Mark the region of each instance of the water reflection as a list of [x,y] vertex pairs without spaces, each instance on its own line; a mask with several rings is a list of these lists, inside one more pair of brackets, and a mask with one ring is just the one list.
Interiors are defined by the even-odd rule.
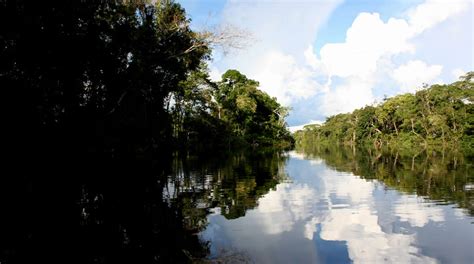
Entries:
[[[243,151],[235,153],[224,153],[219,156],[189,156],[185,158],[177,157],[173,165],[173,170],[169,175],[164,191],[164,199],[170,203],[184,203],[189,211],[194,210],[201,211],[201,215],[205,218],[206,213],[211,209],[228,219],[233,219],[245,216],[247,211],[257,206],[259,198],[266,194],[271,190],[274,190],[278,183],[286,179],[284,168],[286,156],[277,151],[269,149],[265,150],[256,150],[248,152]],[[190,214],[185,214],[188,218]]]
[[[1,225],[0,262],[5,263],[30,263],[39,260],[74,263],[181,263],[201,261],[203,257],[212,262],[299,263],[370,263],[387,262],[398,263],[415,262],[472,263],[474,259],[473,176],[472,159],[457,155],[446,154],[406,156],[395,153],[382,153],[333,147],[286,153],[270,150],[235,151],[231,153],[196,155],[181,153],[172,156],[164,155],[159,161],[139,160],[100,160],[100,166],[95,164],[93,174],[89,168],[84,166],[65,178],[62,174],[18,183],[18,188],[1,192],[8,197],[22,197],[16,201],[3,199],[6,223]],[[91,164],[90,159],[80,164]]]
[[474,192],[468,189],[474,181],[474,156],[461,153],[452,153],[421,152],[413,154],[383,151],[376,151],[368,149],[357,149],[334,146],[325,147],[319,146],[308,146],[304,149],[299,150],[307,159],[323,159],[327,165],[339,171],[350,172],[365,179],[376,179],[384,183],[387,187],[396,189],[404,193],[413,194],[427,198],[439,204],[455,203],[460,207],[466,209],[470,215],[474,215]]
[[[376,152],[365,159],[370,167],[364,168],[367,164],[357,162],[354,153],[333,153],[326,148],[322,153],[310,153],[312,159],[304,159],[309,156],[292,151],[284,169],[289,178],[258,199],[258,206],[248,210],[244,217],[229,220],[217,210],[208,216],[208,225],[200,235],[203,240],[210,241],[210,259],[218,259],[229,252],[239,252],[257,263],[378,263],[382,262],[397,263],[434,263],[438,262],[459,263],[472,263],[474,256],[472,248],[474,241],[474,229],[472,223],[472,195],[461,188],[453,190],[452,186],[463,186],[471,180],[470,167],[458,158],[456,170],[443,170],[443,166],[449,167],[452,162],[442,163],[425,158],[424,165],[432,165],[421,170],[422,165],[418,164],[407,166],[413,175],[403,170],[407,169],[401,156],[392,158]],[[375,173],[360,176],[356,172],[368,172],[375,169]],[[422,196],[416,195],[417,190],[422,190]],[[386,184],[373,178],[387,180]],[[450,203],[457,202],[457,207]]]

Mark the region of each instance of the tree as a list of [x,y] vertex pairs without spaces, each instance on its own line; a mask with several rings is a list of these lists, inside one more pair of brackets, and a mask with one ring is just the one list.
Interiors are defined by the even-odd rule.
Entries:
[[405,94],[385,99],[383,103],[377,106],[367,106],[347,114],[339,114],[328,118],[322,126],[311,129],[307,129],[297,134],[299,144],[309,144],[313,142],[320,144],[328,144],[336,142],[349,145],[360,144],[371,144],[378,149],[384,146],[396,148],[433,148],[440,149],[465,147],[472,150],[473,126],[473,103],[474,86],[471,80],[472,73],[468,73],[458,81],[448,85],[433,85],[413,94]]
[[252,144],[272,144],[279,141],[283,142],[286,141],[291,144],[291,137],[286,129],[286,125],[284,119],[286,117],[288,109],[280,105],[275,98],[271,98],[269,95],[258,89],[259,83],[248,78],[236,70],[229,70],[222,75],[222,81],[218,83],[218,88],[216,92],[216,100],[221,106],[219,113],[220,118],[230,124],[234,135],[243,139]]

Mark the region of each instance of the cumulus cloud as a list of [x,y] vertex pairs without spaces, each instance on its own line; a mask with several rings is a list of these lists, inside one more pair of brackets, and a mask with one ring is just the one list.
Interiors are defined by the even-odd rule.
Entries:
[[248,76],[260,82],[260,88],[278,99],[282,103],[287,106],[299,100],[313,96],[322,88],[314,79],[314,73],[309,66],[305,64],[304,51],[315,39],[319,28],[323,25],[335,8],[340,4],[343,0],[329,1],[325,0],[313,1],[272,1],[259,0],[255,1],[229,1],[222,12],[223,23],[234,24],[251,33],[255,40],[251,46],[239,52],[233,56],[222,57],[212,63],[222,71],[231,68],[238,69]]
[[327,70],[322,63],[321,60],[319,60],[314,52],[314,48],[313,45],[309,45],[304,52],[305,61],[307,65],[311,67],[315,72],[319,72],[323,74],[327,74],[328,72]]
[[425,62],[418,60],[412,60],[403,65],[400,66],[393,71],[393,78],[399,83],[401,92],[412,92],[421,87],[423,83],[431,83],[436,78],[440,75],[443,68],[441,65],[434,65],[428,66]]
[[394,210],[394,214],[401,218],[399,220],[409,222],[411,226],[416,227],[422,227],[426,225],[429,221],[437,222],[441,222],[445,220],[444,214],[442,209],[438,207],[430,206],[430,204],[423,204],[423,200],[421,198],[414,196],[402,196],[397,202]]
[[331,90],[324,94],[323,97],[322,103],[319,110],[327,116],[339,113],[344,113],[349,112],[357,108],[373,103],[375,99],[372,92],[374,81],[369,78],[361,78],[353,76],[348,78],[340,85],[331,88]]
[[297,152],[293,150],[294,151],[291,151],[288,153],[290,158],[301,160],[305,160],[305,155],[303,153]]
[[[354,214],[352,209],[343,209],[331,210],[327,220],[321,224],[321,237],[326,240],[331,240],[336,241],[345,240],[348,246],[349,256],[354,263],[436,263],[435,259],[420,254],[420,250],[413,245],[416,241],[415,235],[388,233],[384,233],[378,224],[379,217],[371,213],[371,208],[365,208],[363,207],[359,209],[357,214]],[[360,234],[362,230],[363,235]]]
[[464,70],[460,68],[456,68],[451,71],[452,77],[457,80],[462,76],[464,76],[466,74],[466,70],[465,72]]
[[402,19],[397,19],[391,18],[386,24],[382,21],[379,14],[375,13],[361,13],[356,18],[346,34],[346,41],[343,43],[333,43],[324,45],[320,51],[322,64],[326,67],[330,75],[345,77],[356,76],[366,78],[375,72],[377,67],[377,62],[382,56],[395,54],[403,52],[414,52],[414,47],[406,41],[410,35],[408,23]]
[[312,212],[310,209],[312,203],[317,195],[314,189],[302,184],[296,184],[284,183],[277,186],[277,190],[269,193],[263,197],[259,199],[259,204],[257,211],[261,216],[262,230],[267,234],[279,234],[291,230],[297,221],[309,219]]
[[338,77],[344,79],[343,84],[331,85],[324,96],[320,111],[326,115],[331,115],[351,111],[374,101],[373,91],[376,85],[378,76],[384,73],[392,73],[387,77],[392,77],[400,86],[398,92],[410,92],[423,83],[427,83],[436,79],[441,73],[444,68],[440,65],[429,65],[425,62],[420,60],[411,60],[402,65],[397,67],[393,61],[394,57],[401,54],[416,55],[416,47],[413,43],[412,39],[430,28],[461,12],[469,9],[469,1],[462,0],[454,1],[429,0],[407,11],[407,18],[389,18],[385,23],[378,13],[361,13],[356,17],[351,26],[347,31],[345,41],[341,43],[330,43],[323,46],[320,51],[320,59],[310,47],[304,53],[307,62],[311,67],[327,74],[329,78]]
[[221,78],[222,74],[217,67],[213,66],[211,66],[209,70],[209,76],[211,80],[217,82],[217,81],[221,81]]
[[[436,263],[435,259],[427,256],[417,244],[419,238],[416,230],[422,229],[432,222],[443,222],[447,213],[440,207],[431,206],[422,199],[412,195],[406,195],[393,191],[388,195],[381,195],[381,191],[386,194],[387,190],[376,181],[368,181],[349,173],[341,172],[322,166],[320,160],[301,162],[304,158],[298,152],[289,152],[290,160],[287,168],[293,168],[295,162],[304,169],[299,176],[295,176],[294,183],[282,183],[258,200],[258,207],[247,212],[245,217],[227,221],[223,217],[211,216],[209,225],[204,234],[204,238],[212,238],[212,247],[233,248],[251,253],[257,262],[288,261],[274,257],[281,253],[279,257],[301,251],[303,247],[308,256],[314,250],[315,236],[319,235],[321,239],[331,241],[343,241],[347,247],[349,258],[355,263]],[[392,228],[401,226],[401,222],[410,224],[402,230]],[[461,211],[456,215],[464,216]],[[324,256],[325,252],[316,253]],[[265,260],[260,259],[264,255]]]
[[[380,223],[385,221],[380,214],[376,213],[375,204],[373,193],[376,187],[375,183],[361,179],[349,173],[342,173],[336,177],[333,172],[327,171],[320,176],[324,182],[326,199],[329,204],[328,209],[323,216],[314,217],[308,224],[321,223],[321,238],[325,240],[340,241],[346,241],[351,260],[355,263],[436,263],[435,259],[422,255],[419,249],[413,245],[416,240],[416,234],[387,233],[382,230]],[[427,223],[428,219],[437,221],[442,220],[444,216],[442,211],[433,210],[428,213],[420,209],[426,209],[420,205],[418,200],[402,196],[394,213],[401,217],[403,221],[409,221],[413,226],[422,227]],[[350,204],[341,207],[334,203],[338,200],[347,200]],[[306,230],[312,231],[309,225]]]
[[[306,123],[311,119],[323,119],[328,116],[344,112],[349,112],[381,98],[382,94],[390,96],[398,93],[413,91],[422,84],[440,80],[451,81],[452,69],[458,67],[466,68],[465,61],[458,65],[460,59],[473,57],[473,53],[458,55],[452,59],[447,56],[430,56],[444,52],[439,50],[441,43],[443,49],[452,49],[454,42],[444,40],[435,33],[445,21],[457,21],[453,27],[466,29],[466,13],[472,12],[472,0],[427,0],[407,10],[401,15],[385,19],[378,13],[360,12],[345,33],[345,40],[339,43],[327,43],[319,50],[315,50],[313,44],[318,37],[318,31],[328,20],[336,8],[343,4],[343,0],[330,1],[326,0],[299,1],[281,0],[277,1],[261,0],[250,1],[228,0],[220,15],[222,24],[237,25],[244,30],[251,33],[251,46],[230,55],[215,54],[211,67],[211,77],[217,80],[226,69],[237,69],[249,77],[260,81],[260,88],[276,98],[283,104],[297,110],[290,113],[290,124],[295,125]],[[310,107],[314,109],[311,113],[303,109]],[[412,69],[415,74],[407,74]]]
[[467,7],[469,4],[470,0],[428,0],[423,3],[408,11],[408,15],[409,21],[411,25],[413,34],[418,34],[427,29],[447,19],[451,16],[460,12],[467,9]]
[[293,56],[276,51],[268,51],[258,64],[260,66],[258,71],[254,73],[255,78],[260,81],[261,87],[267,92],[273,96],[277,97],[282,104],[289,105],[293,99],[303,98],[307,98],[313,95],[318,91],[320,86],[316,81],[312,79],[313,73],[308,69],[299,65]]
[[303,130],[305,126],[309,125],[318,124],[319,124],[319,125],[324,123],[323,121],[319,120],[311,120],[307,123],[302,125],[294,126],[292,126],[288,127],[289,131],[293,133],[294,132],[301,130]]

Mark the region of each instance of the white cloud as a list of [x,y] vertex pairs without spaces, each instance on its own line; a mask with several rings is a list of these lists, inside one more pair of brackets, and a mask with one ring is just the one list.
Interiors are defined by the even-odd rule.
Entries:
[[314,197],[318,197],[314,189],[306,185],[298,184],[283,183],[278,185],[276,191],[270,192],[261,198],[259,200],[259,205],[255,212],[258,213],[262,216],[262,224],[263,231],[267,234],[279,234],[291,230],[297,221],[309,219],[311,214],[311,203],[314,202]]
[[418,34],[427,29],[447,19],[451,16],[466,10],[469,4],[470,0],[427,0],[427,1],[408,11],[409,22],[410,22],[412,28],[413,34]]
[[[379,182],[362,179],[350,173],[340,172],[319,166],[321,160],[315,160],[314,166],[303,166],[305,172],[298,176],[298,170],[294,171],[294,183],[282,183],[259,199],[258,207],[247,211],[246,216],[225,222],[223,217],[218,218],[211,216],[208,227],[204,233],[204,237],[213,238],[211,245],[214,248],[229,248],[250,253],[256,262],[289,262],[285,259],[279,259],[283,255],[292,254],[296,248],[297,254],[303,251],[310,255],[314,249],[315,235],[319,235],[322,240],[346,242],[349,258],[355,263],[436,263],[436,259],[426,256],[418,244],[418,230],[424,228],[430,222],[443,222],[446,216],[443,208],[434,206],[415,196],[402,194],[394,191],[389,195],[385,189],[381,194],[382,188]],[[299,153],[291,152],[288,168],[292,168],[297,161],[300,167],[303,158]],[[409,223],[410,227],[397,229],[392,227],[400,227],[400,221]],[[463,217],[462,212],[458,212],[459,217]],[[316,252],[324,256],[326,252]]]
[[285,105],[289,105],[299,100],[310,97],[318,92],[322,88],[314,79],[314,73],[311,68],[305,64],[304,51],[315,39],[319,28],[328,18],[334,9],[340,4],[342,0],[331,1],[327,0],[311,1],[275,1],[258,0],[254,1],[229,1],[222,12],[223,23],[234,24],[250,32],[255,40],[250,47],[239,52],[233,56],[223,57],[214,61],[213,65],[224,71],[230,68],[237,69],[249,77],[260,81],[260,88],[276,98]]
[[299,131],[297,130],[302,130],[305,126],[315,124],[322,124],[325,122],[318,120],[309,120],[311,121],[305,124],[296,126],[292,126],[288,127],[289,131],[293,133],[294,132]]
[[373,103],[375,99],[372,93],[373,81],[369,79],[364,79],[357,77],[352,77],[347,79],[346,79],[344,83],[331,89],[330,91],[324,94],[322,104],[320,108],[320,111],[327,116],[333,115],[339,113],[346,113],[369,104]]
[[[423,60],[412,60],[401,66],[394,61],[395,56],[402,54],[416,57],[416,47],[412,40],[427,30],[448,19],[470,8],[469,0],[446,1],[436,0],[428,0],[408,11],[406,19],[392,17],[385,22],[381,19],[379,13],[361,13],[356,17],[351,26],[347,31],[345,41],[341,43],[330,43],[323,46],[320,51],[320,60],[310,47],[304,53],[307,64],[327,74],[329,78],[329,89],[323,97],[323,101],[319,110],[326,115],[348,112],[375,101],[374,90],[381,75],[389,73],[387,77],[391,77],[400,84],[399,91],[393,90],[392,94],[411,91],[422,84],[435,80],[441,73],[444,68],[440,65],[428,65]],[[343,79],[342,84],[331,85],[331,79],[335,76]]]
[[[373,192],[376,188],[374,182],[367,181],[348,173],[342,173],[335,177],[334,172],[326,171],[321,177],[324,183],[325,189],[324,193],[329,204],[324,216],[313,218],[309,223],[321,223],[321,238],[325,240],[338,241],[346,241],[351,260],[355,263],[436,263],[435,259],[422,255],[419,249],[414,246],[416,239],[416,234],[407,234],[387,233],[383,231],[380,224],[383,220],[380,215],[376,213],[375,203]],[[406,209],[399,207],[394,213],[404,217],[402,220],[410,221],[410,223],[415,223],[417,227],[422,227],[427,223],[427,219],[441,220],[444,216],[441,212],[425,213],[420,206],[417,200],[402,196],[400,205],[405,205]],[[349,207],[342,208],[333,202],[339,199],[344,199],[350,202]],[[309,235],[305,233],[306,238]]]
[[426,225],[429,221],[440,222],[444,221],[444,214],[442,209],[438,207],[431,206],[423,204],[423,200],[415,196],[402,196],[396,204],[394,210],[394,214],[400,217],[400,220],[409,222],[411,226],[416,227],[422,227]]
[[209,70],[210,70],[209,72],[209,76],[211,80],[216,82],[221,80],[222,73],[221,73],[217,67],[213,66],[211,66]]
[[[322,119],[326,116],[344,112],[349,112],[381,98],[382,94],[390,96],[402,92],[411,91],[422,84],[434,81],[451,81],[453,68],[467,68],[472,65],[473,50],[466,50],[467,54],[452,49],[454,41],[443,39],[442,33],[447,31],[442,24],[450,24],[464,35],[468,34],[466,28],[470,28],[466,13],[472,12],[472,0],[428,0],[406,11],[402,16],[384,19],[377,13],[369,13],[365,12],[358,14],[346,32],[345,40],[340,43],[326,43],[319,51],[315,51],[312,45],[318,36],[318,31],[343,0],[331,1],[327,0],[299,1],[281,0],[277,1],[261,0],[250,1],[228,0],[221,14],[222,23],[236,25],[252,34],[251,46],[225,57],[215,53],[214,60],[210,65],[212,78],[217,80],[221,73],[228,69],[237,69],[247,76],[260,82],[260,88],[276,98],[283,104],[300,110],[291,113],[289,120],[298,115],[302,116],[289,124],[301,124],[311,118]],[[305,106],[314,108],[314,116],[305,110]],[[455,57],[441,55],[451,49]],[[407,75],[409,69],[416,70],[416,74]]]
[[288,153],[290,158],[301,160],[305,160],[305,155],[303,153],[297,152],[293,150],[294,151],[291,151]]
[[261,88],[273,96],[277,97],[282,104],[289,105],[293,99],[307,98],[315,94],[318,90],[319,84],[312,79],[313,73],[308,68],[302,67],[298,64],[293,56],[276,51],[268,51],[264,57],[260,59],[258,72],[254,73],[255,79],[259,80]]
[[456,68],[451,71],[452,77],[457,80],[462,76],[464,76],[466,74],[466,70],[465,72],[464,70],[460,68]]
[[418,60],[412,60],[403,65],[400,66],[393,71],[393,77],[400,85],[401,92],[412,92],[421,87],[423,83],[430,84],[434,80],[440,75],[443,68],[441,65],[434,65],[428,66],[425,62]]
[[357,214],[353,209],[341,209],[331,210],[327,218],[321,225],[321,237],[326,240],[340,241],[345,240],[348,246],[349,256],[354,263],[436,263],[435,259],[422,255],[419,249],[414,246],[416,239],[415,235],[388,233],[384,233],[381,229],[378,223],[379,217],[371,212],[372,208],[368,207],[360,207]]
[[321,59],[322,63],[328,70],[329,75],[334,76],[346,77],[355,76],[366,78],[375,73],[377,66],[377,61],[383,56],[397,54],[403,52],[413,52],[414,47],[406,41],[410,35],[408,23],[402,19],[397,19],[391,18],[386,24],[381,20],[379,14],[375,13],[362,13],[357,16],[352,25],[348,30],[346,36],[346,41],[343,43],[333,43],[324,45],[321,51]]
[[306,61],[306,64],[311,67],[315,72],[319,71],[324,74],[327,74],[327,69],[324,68],[324,66],[320,60],[319,60],[314,52],[314,47],[311,45],[309,45],[304,52],[304,56]]
[[317,224],[319,223],[319,219],[317,217],[313,217],[312,219],[305,224],[304,236],[309,240],[313,240],[314,239],[314,235],[317,231]]

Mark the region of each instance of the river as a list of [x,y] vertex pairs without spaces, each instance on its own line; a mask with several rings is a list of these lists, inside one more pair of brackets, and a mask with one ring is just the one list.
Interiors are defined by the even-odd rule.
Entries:
[[351,149],[332,146],[328,148],[316,147],[297,151],[283,152],[268,149],[201,153],[173,153],[151,161],[147,159],[99,159],[95,162],[87,160],[56,175],[4,178],[1,201],[3,216],[0,228],[0,263],[33,263],[37,262],[60,263],[209,263],[474,263],[474,176],[473,157],[458,153],[429,153],[425,151],[412,154]]
[[174,176],[170,177],[171,186],[181,185],[181,193],[188,187],[201,194],[194,200],[195,210],[202,210],[199,237],[208,247],[208,259],[215,262],[279,263],[474,263],[473,189],[474,177],[472,164],[466,158],[437,154],[430,156],[425,154],[408,157],[378,153],[358,153],[354,150],[326,149],[317,153],[297,152],[242,155],[230,158],[231,164],[206,175],[204,171],[192,171],[179,180]]

